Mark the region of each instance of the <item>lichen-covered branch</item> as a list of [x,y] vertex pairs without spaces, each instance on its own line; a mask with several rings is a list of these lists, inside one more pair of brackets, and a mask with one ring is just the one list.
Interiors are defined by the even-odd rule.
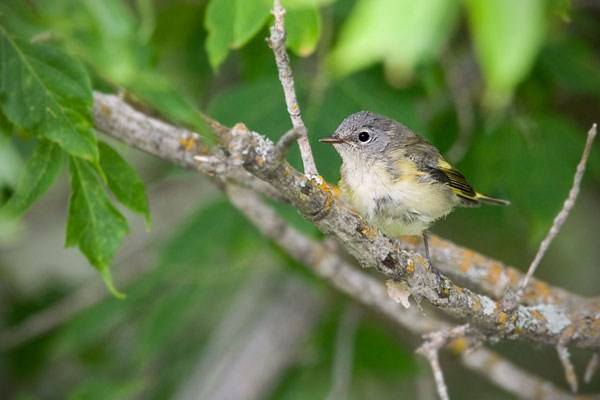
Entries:
[[[388,296],[385,284],[350,265],[344,257],[339,257],[336,245],[327,241],[317,241],[302,234],[288,225],[252,191],[239,186],[239,182],[216,176],[222,183],[234,206],[246,215],[264,234],[272,239],[297,261],[311,268],[314,273],[328,281],[334,287],[384,315],[414,334],[419,334],[448,328],[447,324],[430,316],[425,316],[415,307],[404,309]],[[211,156],[203,146],[197,142],[198,138],[187,131],[156,120],[137,111],[116,96],[95,93],[95,104],[93,110],[96,127],[116,139],[187,168],[202,170],[202,163],[193,162],[194,153]],[[465,347],[453,343],[450,348],[467,368],[485,376],[499,386],[521,398],[558,399],[584,398],[571,395],[512,364],[495,353],[481,347],[469,352],[464,351]],[[226,129],[215,121],[210,121],[212,127],[220,132],[221,140],[226,146],[236,140],[235,136],[254,135],[239,125],[233,130]],[[259,194],[266,182],[259,185],[251,185]],[[444,253],[451,252],[450,244],[443,244]],[[158,148],[152,144],[161,142],[163,147]],[[243,163],[243,157],[232,157]],[[464,249],[457,248],[458,254],[463,254]],[[300,174],[305,184],[309,181]],[[189,138],[195,138],[193,144]],[[164,136],[160,140],[156,136]]]
[[270,37],[266,39],[274,54],[280,81],[282,85],[288,112],[290,116],[293,126],[298,132],[297,138],[299,145],[304,168],[304,173],[309,177],[318,176],[318,172],[314,160],[308,138],[306,128],[301,117],[300,108],[296,96],[293,77],[291,71],[290,60],[286,50],[286,32],[284,22],[285,9],[281,5],[280,0],[274,0],[274,7],[272,11],[275,21],[274,25],[270,29]]
[[[389,278],[403,282],[409,289],[414,297],[426,299],[432,304],[452,316],[465,319],[485,333],[513,339],[520,338],[556,345],[600,348],[600,329],[594,316],[600,312],[595,303],[590,307],[582,307],[581,311],[565,309],[559,304],[518,305],[511,317],[504,312],[499,301],[457,285],[447,278],[439,281],[429,269],[425,260],[418,254],[397,248],[391,240],[383,236],[366,221],[343,204],[327,185],[319,177],[310,179],[291,167],[278,153],[272,142],[260,135],[250,131],[241,124],[225,134],[218,134],[222,144],[233,159],[240,163],[251,175],[270,184],[309,221],[327,235],[337,240],[362,266],[375,268]],[[142,133],[131,130],[134,119],[130,114],[124,122],[126,129],[117,129],[116,119],[109,123],[97,122],[99,128],[106,127],[112,128],[111,134],[133,145],[172,161],[181,157],[183,166],[193,167],[194,147],[185,145],[180,132],[173,128],[160,131],[161,138],[154,137],[158,132],[155,127],[159,121],[138,123],[138,128],[148,132],[144,141]],[[96,95],[96,104],[93,111],[96,118],[106,118],[113,113],[102,112],[102,100],[106,100],[107,95]],[[197,145],[198,152],[206,151],[203,146]],[[137,119],[148,118],[139,113]]]
[[420,255],[398,249],[390,239],[383,236],[367,222],[341,202],[327,185],[316,179],[308,179],[278,157],[272,143],[261,135],[245,130],[235,130],[227,150],[234,156],[240,159],[247,170],[277,188],[300,213],[324,233],[336,239],[364,267],[373,267],[388,277],[406,284],[415,297],[423,298],[454,317],[467,319],[485,332],[511,338],[525,338],[551,344],[573,345],[583,347],[596,347],[600,342],[600,329],[590,314],[580,314],[563,309],[558,304],[529,306],[519,305],[511,316],[503,311],[500,302],[457,285],[448,279],[438,280]]

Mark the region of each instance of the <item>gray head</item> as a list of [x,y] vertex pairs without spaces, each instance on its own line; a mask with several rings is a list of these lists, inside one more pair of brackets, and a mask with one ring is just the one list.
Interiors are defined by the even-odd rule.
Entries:
[[380,159],[376,156],[383,154],[400,146],[410,137],[414,137],[416,135],[403,125],[394,120],[381,115],[366,111],[361,111],[345,118],[332,136],[326,138],[320,139],[321,142],[332,143],[344,160],[351,158],[367,162],[376,159]]

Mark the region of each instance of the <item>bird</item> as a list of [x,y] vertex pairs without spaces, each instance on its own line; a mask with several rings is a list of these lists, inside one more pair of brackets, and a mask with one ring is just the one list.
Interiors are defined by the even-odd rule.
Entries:
[[332,144],[342,158],[341,179],[338,185],[345,200],[382,232],[392,238],[402,235],[423,237],[427,262],[439,278],[439,273],[432,263],[429,249],[428,230],[434,222],[450,213],[454,207],[477,207],[483,204],[508,206],[510,201],[488,196],[474,190],[462,173],[447,162],[436,148],[425,139],[397,121],[369,111],[360,111],[345,118],[331,136],[319,139],[323,142]]

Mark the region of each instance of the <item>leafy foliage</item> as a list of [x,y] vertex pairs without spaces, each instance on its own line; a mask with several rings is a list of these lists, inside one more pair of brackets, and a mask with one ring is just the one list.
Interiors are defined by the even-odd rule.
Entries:
[[89,108],[92,104],[91,85],[82,65],[54,47],[42,45],[33,45],[11,37],[7,31],[0,26],[0,60],[2,60],[0,74],[1,85],[0,90],[2,108],[8,120],[21,129],[43,136],[59,145],[70,154],[96,162],[98,158],[95,135],[92,126],[91,114]]
[[[216,70],[226,58],[230,48],[236,49],[242,47],[259,32],[266,22],[272,7],[272,0],[258,0],[254,1],[238,0],[211,0],[206,8],[205,25],[208,32],[206,43],[206,49],[211,66]],[[320,34],[320,17],[318,9],[318,5],[326,2],[322,0],[288,0],[282,4],[289,8],[286,28],[289,40],[285,43],[298,55],[307,56],[313,52]]]
[[116,250],[125,234],[129,233],[127,222],[120,212],[112,205],[91,165],[84,161],[71,157],[69,163],[71,188],[72,192],[69,202],[69,215],[67,223],[66,247],[78,246],[93,266],[101,272],[110,289],[116,293],[111,287],[108,269]]
[[488,86],[487,101],[492,105],[506,105],[509,100],[516,85],[522,81],[531,68],[541,46],[545,27],[546,2],[542,0],[534,0],[524,3],[518,0],[497,1],[493,0],[473,0],[467,2],[470,25],[473,35],[475,45]]
[[9,214],[18,215],[24,212],[42,195],[49,189],[58,177],[61,168],[63,155],[60,146],[42,137],[27,162],[13,194],[2,210]]
[[123,204],[133,211],[144,215],[148,227],[151,221],[145,190],[145,185],[135,171],[114,149],[104,142],[99,142],[100,160],[100,165],[103,172],[106,176],[106,181],[107,185],[118,200]]
[[406,81],[411,75],[415,67],[422,62],[431,60],[441,49],[457,21],[459,1],[455,0],[427,0],[415,2],[408,0],[360,0],[356,5],[341,30],[339,39],[329,58],[329,65],[334,74],[343,75],[354,72],[378,62],[383,61],[389,74],[393,76],[395,81]]

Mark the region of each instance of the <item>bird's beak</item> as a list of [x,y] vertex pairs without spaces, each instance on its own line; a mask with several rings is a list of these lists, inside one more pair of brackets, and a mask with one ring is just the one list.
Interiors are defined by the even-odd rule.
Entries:
[[329,137],[319,139],[320,142],[326,143],[337,144],[345,142],[338,137],[334,136],[331,136]]

